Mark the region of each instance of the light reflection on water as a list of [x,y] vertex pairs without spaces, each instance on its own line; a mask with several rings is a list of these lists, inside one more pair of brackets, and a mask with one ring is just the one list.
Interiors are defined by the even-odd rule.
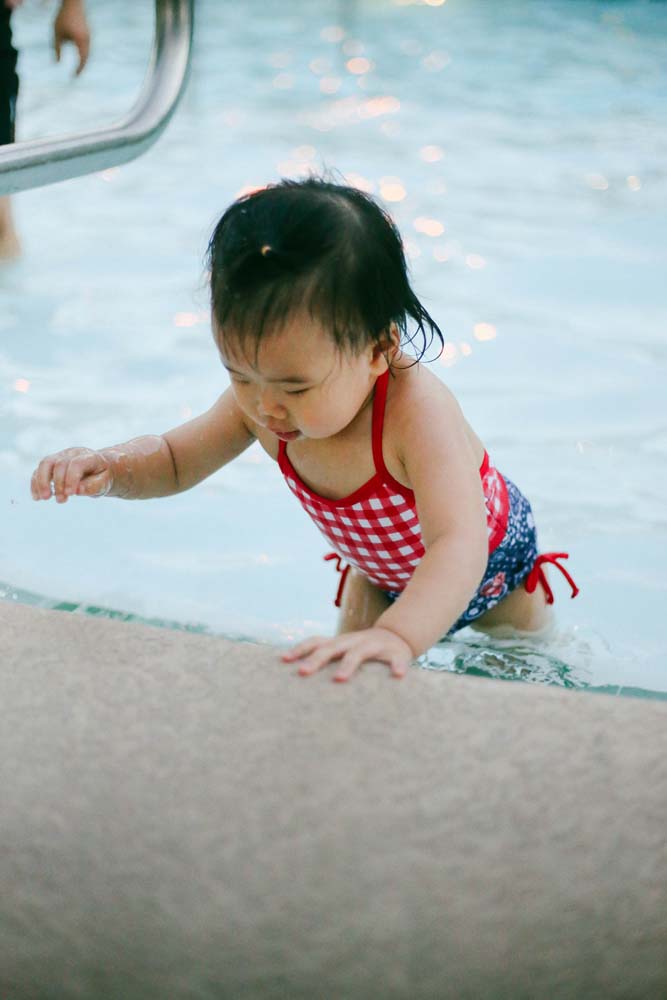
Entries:
[[[192,81],[184,102],[159,144],[139,162],[22,196],[15,205],[26,252],[22,262],[0,271],[0,450],[3,576],[11,593],[42,594],[77,607],[117,608],[142,619],[188,623],[230,635],[276,641],[333,628],[332,578],[320,559],[325,548],[263,456],[254,450],[188,495],[143,504],[31,505],[26,478],[41,454],[72,444],[101,445],[172,426],[209,406],[225,383],[210,342],[201,258],[212,223],[235,195],[285,173],[295,176],[325,166],[384,199],[405,236],[417,289],[444,329],[448,345],[434,368],[452,388],[497,464],[527,492],[536,513],[542,549],[566,549],[582,595],[573,603],[555,583],[560,635],[532,652],[464,636],[431,651],[429,666],[578,686],[667,689],[661,625],[667,588],[667,415],[664,408],[667,112],[663,71],[667,55],[667,6],[642,2],[526,4],[455,0],[440,5],[400,2],[246,3],[242,20],[214,0],[201,0]],[[27,4],[15,17],[22,78],[20,136],[79,129],[116,119],[130,106],[140,85],[152,36],[151,4],[90,2],[95,56],[76,84],[49,62],[44,10]]]

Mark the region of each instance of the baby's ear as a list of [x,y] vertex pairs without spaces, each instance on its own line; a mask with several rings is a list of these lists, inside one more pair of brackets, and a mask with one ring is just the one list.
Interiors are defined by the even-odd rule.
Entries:
[[389,350],[393,352],[400,348],[400,332],[396,323],[391,323],[388,332],[390,343]]
[[390,366],[400,346],[400,334],[396,324],[392,323],[387,329],[382,332],[375,345],[374,352],[375,356],[383,355]]

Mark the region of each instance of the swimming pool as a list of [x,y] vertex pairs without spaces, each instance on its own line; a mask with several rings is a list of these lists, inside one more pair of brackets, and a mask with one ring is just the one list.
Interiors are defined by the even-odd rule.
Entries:
[[[667,465],[665,247],[667,201],[666,5],[646,2],[485,3],[479,0],[418,3],[367,0],[289,5],[249,0],[241,18],[213,0],[200,0],[190,88],[168,130],[149,154],[134,164],[17,197],[16,212],[26,252],[19,263],[0,269],[2,347],[0,352],[2,563],[3,597],[59,606],[115,609],[137,617],[208,628],[226,635],[278,642],[334,627],[335,573],[321,559],[326,547],[258,446],[190,493],[162,501],[33,504],[28,493],[28,474],[42,454],[73,444],[97,446],[168,428],[208,406],[227,383],[209,337],[202,255],[216,216],[241,189],[325,166],[384,197],[406,238],[416,286],[447,335],[446,352],[432,367],[450,384],[497,465],[526,490],[536,513],[542,549],[564,549],[582,594],[571,603],[564,580],[552,573],[560,627],[552,640],[534,648],[464,634],[428,655],[432,667],[583,687],[667,690],[661,623],[667,588]],[[119,0],[114,6],[90,2],[95,56],[79,81],[50,62],[46,13],[36,4],[15,17],[22,83],[19,138],[76,130],[119,118],[139,90],[152,37],[152,6]]]

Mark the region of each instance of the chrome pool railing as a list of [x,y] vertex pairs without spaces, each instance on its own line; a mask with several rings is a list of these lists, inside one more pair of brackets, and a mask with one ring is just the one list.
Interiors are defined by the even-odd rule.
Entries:
[[128,116],[116,124],[96,130],[50,139],[30,140],[0,147],[0,196],[100,171],[127,162],[142,154],[156,141],[167,125],[183,92],[188,73],[191,56],[195,0],[155,0],[155,35],[149,67],[140,96]]

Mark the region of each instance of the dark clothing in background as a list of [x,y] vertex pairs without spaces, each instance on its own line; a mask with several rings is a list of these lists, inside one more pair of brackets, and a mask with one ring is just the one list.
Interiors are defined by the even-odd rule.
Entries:
[[4,3],[0,3],[0,145],[13,142],[15,137],[15,124],[16,102],[18,92],[19,82],[16,71],[17,51],[13,46],[10,23],[11,11],[5,7]]

